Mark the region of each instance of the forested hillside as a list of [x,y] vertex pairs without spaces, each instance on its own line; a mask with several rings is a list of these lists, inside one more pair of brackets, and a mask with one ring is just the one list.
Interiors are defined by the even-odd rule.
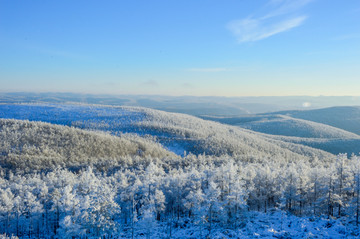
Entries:
[[150,138],[146,138],[131,134],[125,134],[118,137],[100,132],[91,132],[65,126],[53,125],[48,123],[12,120],[0,119],[0,166],[16,170],[53,169],[57,167],[83,167],[91,164],[100,167],[105,167],[107,168],[125,164],[133,157],[143,158],[150,157],[154,158],[177,157],[173,153],[168,151]]

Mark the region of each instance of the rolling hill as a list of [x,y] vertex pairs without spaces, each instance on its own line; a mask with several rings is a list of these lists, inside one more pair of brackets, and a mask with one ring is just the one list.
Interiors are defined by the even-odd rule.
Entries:
[[294,118],[302,119],[320,123],[325,124],[345,130],[356,134],[360,135],[360,106],[337,106],[339,107],[334,107],[312,110],[303,111],[305,110],[298,111],[300,110],[292,111],[283,111],[267,114],[270,115],[278,114],[290,116]]
[[176,155],[166,150],[160,145],[149,138],[145,138],[134,135],[127,134],[120,137],[114,136],[100,132],[92,132],[65,126],[56,125],[40,122],[32,122],[24,120],[0,119],[0,165],[3,167],[9,167],[19,169],[41,169],[54,168],[58,166],[72,168],[93,164],[101,167],[105,165],[110,166],[115,166],[127,163],[128,158],[135,157],[143,158],[150,157],[155,158],[176,157]]
[[351,154],[359,155],[360,151],[360,138],[327,138],[329,139],[323,138],[312,138],[290,137],[286,136],[264,135],[264,136],[269,138],[291,143],[305,145],[313,148],[320,149],[325,151],[336,155],[345,153],[349,156],[353,155]]
[[360,107],[333,107],[318,110],[296,111],[285,111],[270,113],[244,116],[230,117],[216,117],[212,116],[202,117],[205,119],[211,120],[252,130],[261,133],[265,137],[291,143],[300,144],[326,151],[333,154],[346,153],[349,155],[353,154],[358,154],[360,150],[360,138],[358,134],[360,131]]
[[307,160],[315,158],[328,159],[334,156],[323,151],[297,144],[289,143],[274,139],[270,139],[252,131],[201,119],[187,115],[175,113],[169,113],[161,111],[144,108],[128,107],[115,107],[80,105],[56,105],[42,104],[40,105],[0,105],[0,117],[3,118],[25,119],[33,121],[41,121],[50,123],[70,126],[95,131],[103,131],[120,136],[125,133],[131,133],[143,137],[151,137],[170,151],[182,156],[186,153],[198,155],[204,154],[216,156],[225,155],[236,156],[245,161],[264,160],[271,158],[285,161],[306,159]]
[[360,139],[359,135],[337,128],[324,124],[301,119],[294,118],[284,115],[276,115],[269,119],[265,117],[260,120],[239,124],[239,126],[255,131],[275,135],[292,136],[296,137],[311,138],[341,138],[345,139],[354,138],[358,138]]

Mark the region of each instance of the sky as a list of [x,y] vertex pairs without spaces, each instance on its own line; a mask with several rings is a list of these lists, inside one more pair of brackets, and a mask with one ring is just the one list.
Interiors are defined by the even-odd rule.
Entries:
[[191,95],[200,96],[275,96],[306,95],[315,96],[360,95],[360,0],[177,0],[131,0],[113,1],[73,0],[49,1],[31,0],[0,0],[0,92],[67,92],[101,94]]

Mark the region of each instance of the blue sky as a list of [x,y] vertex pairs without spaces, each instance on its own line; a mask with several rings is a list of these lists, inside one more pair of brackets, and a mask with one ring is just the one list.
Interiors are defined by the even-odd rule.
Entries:
[[335,1],[325,0],[231,0],[163,1],[157,0],[129,1],[68,1],[0,0],[0,92],[24,91],[37,92],[73,92],[84,93],[139,94],[229,96],[294,95],[360,95],[360,0]]

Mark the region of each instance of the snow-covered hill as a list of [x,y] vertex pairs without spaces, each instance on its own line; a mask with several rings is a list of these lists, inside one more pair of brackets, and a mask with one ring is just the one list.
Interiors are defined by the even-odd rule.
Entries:
[[346,153],[349,157],[353,154],[359,155],[360,151],[360,138],[310,138],[294,137],[284,136],[268,135],[264,134],[263,136],[267,137],[270,139],[274,139],[286,142],[305,145],[313,148],[320,149],[325,151],[336,155],[342,153]]
[[270,139],[274,139],[291,143],[299,144],[323,150],[333,154],[346,153],[350,155],[353,153],[358,154],[360,151],[360,138],[357,130],[360,130],[360,111],[358,107],[334,107],[320,110],[296,111],[287,111],[263,114],[245,116],[231,117],[213,117],[209,116],[203,118],[231,125],[237,126],[261,133],[261,135]]
[[177,156],[163,148],[160,144],[156,143],[149,138],[144,138],[134,135],[127,134],[119,137],[99,132],[91,132],[79,129],[63,126],[40,122],[32,122],[25,120],[0,119],[0,166],[8,168],[19,169],[43,169],[54,168],[58,166],[70,168],[93,164],[99,167],[107,167],[120,165],[125,163],[132,157],[137,157],[141,158],[150,157],[154,158],[175,157]]
[[286,115],[296,118],[303,119],[320,123],[325,124],[345,130],[360,135],[360,106],[342,106],[340,107],[333,107],[313,110],[291,111],[286,111],[271,113],[269,115],[279,114]]
[[158,142],[168,149],[182,156],[184,151],[197,155],[202,154],[213,155],[217,156],[226,154],[239,156],[244,160],[264,160],[268,158],[277,158],[280,160],[293,160],[315,158],[325,159],[334,157],[331,154],[305,146],[273,140],[269,141],[269,139],[251,131],[210,121],[203,120],[192,116],[175,113],[169,113],[161,111],[144,108],[128,107],[113,107],[81,105],[55,105],[44,104],[40,105],[0,105],[0,118],[6,118],[25,119],[33,121],[42,121],[56,124],[72,126],[83,129],[94,130],[99,130],[111,133],[115,135],[120,135],[124,133],[134,133],[140,136],[148,136],[155,137]]
[[278,115],[269,119],[265,116],[259,120],[245,123],[238,125],[244,128],[251,129],[251,130],[268,134],[299,137],[308,138],[327,138],[325,139],[333,138],[352,139],[356,138],[360,139],[360,136],[356,134],[337,128],[324,124],[314,122],[306,120],[293,118],[285,115]]

